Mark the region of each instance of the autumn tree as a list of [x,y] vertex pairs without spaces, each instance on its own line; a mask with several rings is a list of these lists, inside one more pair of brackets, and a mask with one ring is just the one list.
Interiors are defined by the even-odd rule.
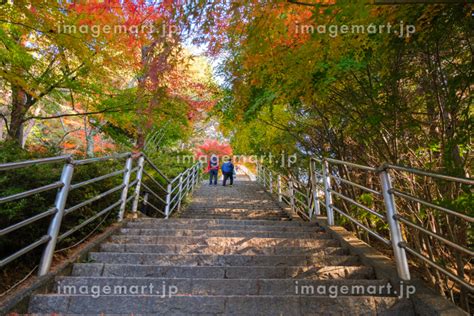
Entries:
[[[306,156],[327,156],[367,165],[378,166],[385,162],[408,165],[463,177],[472,175],[472,42],[474,26],[469,7],[462,4],[444,5],[405,5],[379,6],[341,0],[328,5],[314,1],[246,1],[228,4],[222,1],[219,12],[209,9],[213,4],[201,1],[205,18],[197,16],[195,21],[201,21],[211,53],[220,52],[224,59],[222,71],[227,91],[218,105],[218,114],[234,149],[240,153],[278,152],[287,146],[303,158],[293,171],[307,167]],[[421,209],[407,202],[402,208],[417,224],[433,231],[443,231],[449,239],[467,247],[472,241],[469,225],[429,210]],[[472,193],[467,188],[452,185],[430,186],[422,179],[411,179],[400,184],[439,203],[448,203],[468,212],[465,203],[472,200]],[[407,229],[406,233],[411,236],[410,245],[432,257],[466,279],[469,259],[455,251],[437,248],[433,251],[422,234]],[[468,308],[467,293],[453,294],[449,281],[424,263],[420,263],[429,282],[447,296],[456,296],[463,307]],[[385,25],[391,23],[392,32],[349,32],[334,34],[318,31],[317,26]],[[416,32],[410,36],[395,34],[394,30],[400,31],[401,23],[415,26]],[[366,184],[374,179],[361,176],[355,180]],[[368,221],[366,216],[350,210],[360,221]],[[349,192],[355,200],[359,195]]]
[[196,156],[199,157],[210,157],[211,155],[215,155],[219,157],[228,156],[232,154],[232,149],[230,145],[226,143],[221,143],[217,140],[207,139],[203,143],[196,146]]
[[[147,131],[160,127],[165,122],[171,120],[180,126],[186,126],[199,110],[209,105],[210,96],[207,83],[194,81],[188,66],[193,64],[192,56],[183,51],[181,31],[185,26],[179,14],[181,8],[173,2],[151,3],[147,1],[101,1],[45,3],[38,1],[15,1],[13,5],[8,4],[0,7],[5,18],[1,20],[2,34],[2,86],[11,91],[5,94],[1,114],[9,139],[24,145],[24,127],[27,122],[43,120],[56,120],[62,117],[84,116],[84,128],[87,148],[93,148],[94,134],[100,131],[110,132],[116,137],[118,131],[127,138],[137,138],[137,147],[142,147]],[[30,131],[32,124],[25,131]]]

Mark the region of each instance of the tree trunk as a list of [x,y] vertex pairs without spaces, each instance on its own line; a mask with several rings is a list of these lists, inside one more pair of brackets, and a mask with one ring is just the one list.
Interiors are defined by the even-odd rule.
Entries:
[[94,137],[96,133],[91,129],[88,134],[86,130],[86,156],[89,157],[94,157],[95,155],[94,151],[95,149],[95,142]]
[[140,151],[144,148],[145,142],[145,136],[146,132],[143,127],[146,121],[143,109],[144,105],[144,96],[146,92],[146,81],[148,74],[149,63],[148,58],[148,53],[151,47],[147,46],[143,46],[141,50],[141,59],[142,69],[143,73],[139,76],[138,81],[138,91],[137,100],[139,100],[139,106],[137,112],[140,121],[137,127],[137,139],[135,149]]
[[17,86],[12,86],[12,107],[10,124],[8,132],[7,140],[11,140],[17,142],[20,146],[23,142],[23,125],[26,114],[30,108],[33,104],[33,98],[24,91],[21,87]]

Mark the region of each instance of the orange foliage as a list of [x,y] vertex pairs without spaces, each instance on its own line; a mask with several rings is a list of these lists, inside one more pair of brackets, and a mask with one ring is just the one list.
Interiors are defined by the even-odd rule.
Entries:
[[230,145],[226,143],[220,143],[216,140],[206,139],[203,144],[197,146],[196,149],[196,154],[197,158],[205,156],[208,157],[212,155],[213,154],[219,157],[232,155],[232,149]]

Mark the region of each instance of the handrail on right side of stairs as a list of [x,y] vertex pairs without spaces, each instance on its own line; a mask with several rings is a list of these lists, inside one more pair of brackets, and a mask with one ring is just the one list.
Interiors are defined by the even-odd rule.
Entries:
[[[397,200],[408,201],[436,211],[455,220],[465,221],[468,226],[474,222],[474,217],[466,213],[443,206],[438,203],[421,198],[394,187],[393,183],[403,183],[402,179],[417,177],[433,178],[435,183],[441,185],[435,181],[448,181],[453,183],[458,187],[464,188],[464,192],[472,192],[473,179],[455,177],[418,169],[386,164],[376,167],[367,166],[331,158],[311,158],[309,168],[304,176],[298,178],[277,173],[261,163],[257,164],[257,181],[263,185],[271,194],[276,194],[279,201],[285,203],[304,220],[315,220],[325,209],[328,225],[335,225],[335,213],[349,221],[386,245],[391,246],[399,278],[406,281],[411,279],[407,253],[435,269],[462,287],[473,293],[474,288],[471,282],[464,276],[457,275],[454,270],[442,265],[430,258],[429,254],[415,249],[407,238],[406,227],[413,229],[426,236],[430,247],[447,247],[460,254],[472,259],[474,252],[466,245],[456,241],[443,236],[440,232],[425,228],[399,213],[397,209]],[[363,223],[348,213],[350,207],[356,211],[362,211],[383,221],[385,231],[377,231],[369,225]],[[361,174],[372,174],[371,179],[378,179],[370,186],[354,182],[353,178]],[[368,195],[373,202],[371,207],[363,204],[363,194]],[[355,192],[356,189],[362,192],[355,197],[348,196],[349,192]],[[404,178],[400,173],[404,173]]]

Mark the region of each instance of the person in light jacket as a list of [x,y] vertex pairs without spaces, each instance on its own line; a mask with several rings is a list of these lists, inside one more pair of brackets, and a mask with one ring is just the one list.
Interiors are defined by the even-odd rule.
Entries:
[[219,168],[219,163],[218,159],[216,155],[212,155],[208,162],[208,168],[207,168],[210,175],[209,181],[209,185],[217,185],[217,181]]

